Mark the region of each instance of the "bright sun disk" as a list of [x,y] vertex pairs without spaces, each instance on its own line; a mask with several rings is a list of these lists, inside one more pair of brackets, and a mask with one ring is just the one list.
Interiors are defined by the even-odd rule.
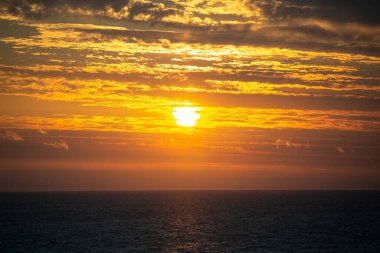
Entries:
[[195,126],[196,122],[200,117],[201,115],[198,113],[196,112],[200,110],[200,108],[192,107],[177,107],[172,109],[174,110],[173,115],[176,120],[178,125],[187,127],[191,127]]

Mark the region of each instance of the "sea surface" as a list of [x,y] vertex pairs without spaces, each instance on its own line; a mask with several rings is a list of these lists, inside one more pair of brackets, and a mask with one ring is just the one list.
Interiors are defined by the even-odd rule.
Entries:
[[42,252],[46,253],[63,252],[343,252],[380,252],[380,191],[374,191],[176,191],[167,192],[61,192],[39,193],[0,193],[0,253],[13,252]]

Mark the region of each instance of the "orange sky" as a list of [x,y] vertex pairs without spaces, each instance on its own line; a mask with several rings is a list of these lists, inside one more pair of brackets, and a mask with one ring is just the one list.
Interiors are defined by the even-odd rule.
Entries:
[[[0,191],[192,189],[380,189],[380,183],[380,22],[377,12],[379,4],[372,1],[303,1],[297,0],[275,1],[228,0],[224,1],[182,0],[155,1],[117,0],[96,1],[68,0],[5,0],[0,5]],[[178,107],[197,108],[196,125],[187,127],[178,125],[173,113]]]

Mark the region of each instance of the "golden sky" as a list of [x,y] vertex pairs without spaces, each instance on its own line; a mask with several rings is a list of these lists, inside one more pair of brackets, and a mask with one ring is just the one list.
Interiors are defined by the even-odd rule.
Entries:
[[198,0],[106,0],[102,1],[64,0],[3,0],[0,6],[0,191],[42,190],[125,190],[148,189],[380,189],[380,34],[379,3],[371,0],[362,1],[240,0],[210,1]]

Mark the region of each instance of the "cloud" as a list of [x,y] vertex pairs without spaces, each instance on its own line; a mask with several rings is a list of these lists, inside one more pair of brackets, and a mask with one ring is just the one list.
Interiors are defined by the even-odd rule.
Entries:
[[38,132],[42,135],[46,135],[49,133],[47,131],[42,129],[38,129]]
[[305,19],[314,18],[336,22],[350,22],[371,25],[380,25],[380,19],[377,11],[380,9],[380,2],[375,0],[365,0],[361,1],[353,0],[287,0],[250,0],[249,3],[252,8],[260,8],[266,17],[273,21],[284,20],[288,20],[300,18]]
[[73,16],[78,15],[111,18],[121,20],[126,20],[147,21],[152,22],[161,20],[167,16],[177,14],[178,10],[175,8],[168,7],[161,3],[144,0],[111,0],[99,1],[69,0],[5,0],[0,5],[0,9],[5,13],[28,19],[39,19],[46,18],[59,14]]
[[68,144],[64,141],[59,141],[55,142],[44,142],[43,144],[50,147],[58,149],[67,150],[69,150],[69,148]]
[[17,141],[24,141],[23,137],[20,136],[16,131],[12,130],[5,130],[4,132],[0,134],[0,138],[7,140],[19,142]]
[[[115,21],[123,21],[122,25],[128,26],[133,23],[161,24],[159,30],[164,30],[167,25],[176,28],[185,28],[184,32],[145,34],[139,31],[131,32],[125,32],[125,40],[134,39],[133,35],[142,36],[150,39],[167,39],[172,42],[227,44],[272,47],[286,47],[286,48],[360,53],[370,55],[380,55],[379,45],[380,41],[380,21],[376,11],[380,8],[378,2],[369,0],[360,2],[354,1],[310,1],[293,0],[277,1],[257,1],[237,0],[232,2],[210,1],[182,1],[178,0],[166,1],[108,0],[104,1],[64,0],[7,0],[0,3],[0,13],[11,15],[24,19],[42,20],[55,16],[61,16],[72,21],[82,16],[111,19]],[[121,34],[113,30],[108,36],[117,36]],[[237,12],[242,11],[239,15],[233,15],[231,5]]]
[[345,150],[341,147],[339,147],[341,146],[337,147],[337,150],[338,152],[343,154],[344,152],[345,154]]
[[370,27],[363,25],[342,24],[334,23],[312,19],[306,20],[295,20],[291,23],[287,24],[273,24],[254,28],[242,29],[235,27],[225,27],[221,26],[221,31],[215,30],[190,30],[170,32],[166,31],[138,30],[129,29],[127,30],[83,28],[74,28],[74,30],[104,41],[112,41],[116,39],[126,42],[146,43],[161,42],[165,40],[171,43],[203,43],[219,45],[241,45],[267,47],[281,47],[306,50],[361,53],[367,55],[380,55],[380,50],[378,46],[380,42],[380,27]]
[[136,1],[131,4],[129,9],[128,18],[132,20],[139,19],[141,19],[140,15],[144,15],[149,17],[148,19],[152,21],[155,21],[162,20],[164,17],[176,14],[179,12],[175,9],[173,8],[165,8],[165,5],[146,1]]
[[366,0],[362,1],[350,0],[346,1],[342,0],[322,0],[318,1],[308,0],[251,0],[247,2],[253,10],[260,9],[263,14],[265,22],[258,30],[258,39],[283,46],[294,48],[312,48],[315,50],[321,50],[338,51],[345,50],[360,53],[375,55],[379,55],[379,37],[380,19],[378,13],[380,6],[380,2],[375,0]]
[[293,140],[287,139],[289,140],[283,139],[278,139],[275,141],[275,145],[276,149],[280,149],[281,147],[292,148],[309,148],[310,146],[309,142],[303,143],[298,143],[291,141]]

